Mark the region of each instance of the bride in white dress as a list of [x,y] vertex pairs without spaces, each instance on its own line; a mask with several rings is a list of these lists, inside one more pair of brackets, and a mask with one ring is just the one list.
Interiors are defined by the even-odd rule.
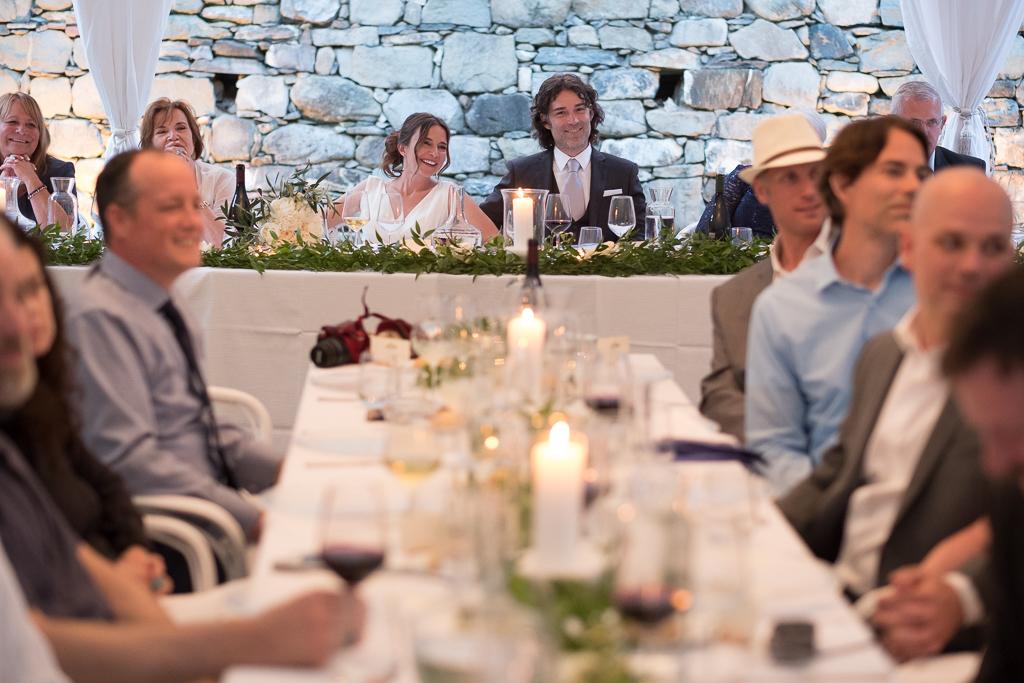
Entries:
[[[418,222],[421,233],[438,228],[451,221],[457,187],[454,183],[436,178],[449,164],[450,159],[448,151],[450,132],[446,123],[436,116],[426,113],[415,113],[407,117],[400,129],[389,134],[386,139],[381,168],[389,180],[372,175],[360,183],[346,196],[344,203],[359,202],[364,216],[380,215],[382,205],[387,206],[388,199],[385,195],[390,192],[395,205],[400,200],[404,217],[400,232],[385,236],[386,241],[396,241],[409,235]],[[480,230],[485,241],[497,234],[497,229],[471,198],[465,197],[465,218]],[[364,229],[364,240],[375,241],[374,233],[382,227],[371,222]]]

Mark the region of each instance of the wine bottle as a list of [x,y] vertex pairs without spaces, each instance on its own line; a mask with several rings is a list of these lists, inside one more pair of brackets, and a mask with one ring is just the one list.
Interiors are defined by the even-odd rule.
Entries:
[[248,226],[251,222],[251,204],[245,186],[245,165],[240,163],[235,165],[236,179],[236,186],[229,210],[228,219],[236,225],[243,225]]
[[526,272],[521,289],[520,298],[521,305],[532,307],[535,311],[545,307],[546,301],[539,273],[539,252],[537,239],[529,239],[526,266]]
[[724,177],[721,173],[716,176],[716,191],[715,204],[709,226],[709,236],[715,239],[724,240],[731,240],[731,221],[724,193]]

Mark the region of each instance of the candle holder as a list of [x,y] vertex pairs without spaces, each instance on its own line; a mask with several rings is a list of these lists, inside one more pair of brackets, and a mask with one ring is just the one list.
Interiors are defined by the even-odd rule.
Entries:
[[544,213],[545,199],[549,191],[540,189],[519,188],[501,190],[503,201],[503,219],[502,232],[507,249],[515,253],[526,255],[529,239],[536,239],[539,244],[543,242],[544,230]]

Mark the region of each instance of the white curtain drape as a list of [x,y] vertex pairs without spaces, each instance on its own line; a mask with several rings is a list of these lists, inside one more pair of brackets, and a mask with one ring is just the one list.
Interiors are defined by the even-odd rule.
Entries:
[[112,134],[103,158],[108,158],[120,152],[139,147],[138,123],[147,101],[153,81],[162,38],[165,31],[172,0],[131,0],[127,2],[108,0],[74,0],[74,8],[89,67],[109,121]]
[[954,151],[984,159],[989,166],[990,146],[985,130],[984,114],[980,104],[992,86],[1006,59],[1013,41],[1024,19],[1024,0],[901,0],[905,32],[909,50],[925,78],[937,89],[946,104],[953,107],[953,115],[949,117],[938,144]]

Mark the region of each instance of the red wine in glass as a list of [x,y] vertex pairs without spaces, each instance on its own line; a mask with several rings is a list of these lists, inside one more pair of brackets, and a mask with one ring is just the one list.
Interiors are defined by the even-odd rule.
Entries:
[[382,549],[354,545],[338,544],[326,546],[321,553],[323,562],[343,579],[349,587],[353,589],[371,574],[383,566],[385,555]]
[[640,590],[619,591],[614,594],[614,604],[622,616],[645,626],[654,626],[673,614],[676,610],[672,592],[666,588],[645,588]]

